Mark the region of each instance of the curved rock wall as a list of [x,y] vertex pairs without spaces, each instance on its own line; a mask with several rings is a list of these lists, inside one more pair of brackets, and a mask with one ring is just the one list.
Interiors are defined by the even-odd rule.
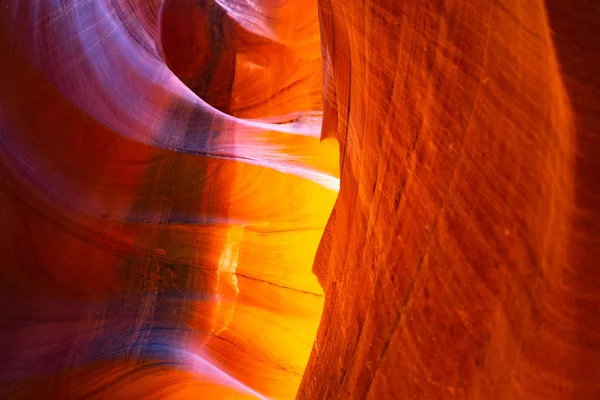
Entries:
[[295,398],[321,316],[324,294],[311,270],[314,255],[337,194],[339,161],[336,143],[320,143],[321,67],[316,3],[305,9],[305,18],[292,18],[300,4],[285,12],[273,3],[240,14],[217,1],[122,1],[100,0],[69,1],[1,0],[0,5],[0,297],[0,399],[68,399]]
[[600,175],[600,6],[589,0],[104,0],[0,1],[0,397],[11,399],[264,398],[275,399],[573,399],[600,399]]
[[324,314],[298,398],[386,399],[509,399],[594,399],[600,396],[600,278],[598,241],[600,237],[600,81],[596,72],[600,69],[600,13],[595,2],[550,0],[364,1],[320,0],[326,92],[323,137],[338,137],[341,150],[341,190],[313,268],[326,292]]

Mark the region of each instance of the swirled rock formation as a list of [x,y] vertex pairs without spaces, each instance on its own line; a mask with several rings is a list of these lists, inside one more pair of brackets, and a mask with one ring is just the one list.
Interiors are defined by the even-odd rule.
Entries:
[[0,118],[0,222],[1,249],[0,398],[102,399],[153,398],[294,398],[322,316],[323,292],[311,271],[314,255],[337,193],[339,161],[336,142],[321,143],[319,136],[322,104],[319,30],[316,3],[300,18],[281,17],[277,6],[239,12],[221,3],[172,0],[162,2],[93,0],[48,2],[34,1],[1,3]]
[[600,148],[600,7],[587,0],[151,0],[0,0],[0,397],[11,399],[265,398],[341,399],[595,399],[600,397],[600,171],[596,163]]

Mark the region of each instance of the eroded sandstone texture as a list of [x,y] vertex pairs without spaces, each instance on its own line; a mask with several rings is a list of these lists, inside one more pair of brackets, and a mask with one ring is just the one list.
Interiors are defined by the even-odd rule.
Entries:
[[15,399],[330,399],[599,399],[600,389],[600,3],[585,0],[0,0],[0,398]]
[[320,12],[323,36],[326,96],[323,135],[338,137],[341,149],[341,190],[313,268],[326,292],[324,315],[298,398],[443,399],[453,398],[594,399],[600,397],[600,120],[600,15],[597,2],[549,0],[365,1],[320,0]]
[[339,188],[337,144],[320,142],[321,57],[316,3],[289,2],[286,8],[266,2],[255,9],[239,9],[234,2],[199,1],[95,0],[1,0],[0,13],[0,399],[72,399],[295,398],[314,341],[324,302],[323,291],[311,270],[315,253]]

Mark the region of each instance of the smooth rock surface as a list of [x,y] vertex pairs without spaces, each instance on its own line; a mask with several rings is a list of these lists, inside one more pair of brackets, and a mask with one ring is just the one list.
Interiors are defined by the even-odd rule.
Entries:
[[[271,4],[239,14],[214,1],[83,0],[75,1],[0,0],[0,399],[182,399],[295,398],[322,313],[324,294],[311,271],[314,255],[337,194],[339,161],[336,142],[320,142],[321,68],[317,3],[305,11],[304,18],[292,18],[300,3],[284,14]],[[259,14],[277,17],[261,21]]]
[[600,399],[600,4],[594,0],[21,0],[0,0],[0,399],[331,399]]

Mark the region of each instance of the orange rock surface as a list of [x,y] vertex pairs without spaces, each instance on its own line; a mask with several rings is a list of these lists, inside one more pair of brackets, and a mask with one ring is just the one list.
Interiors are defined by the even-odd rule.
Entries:
[[164,2],[87,0],[56,2],[32,1],[0,3],[0,162],[0,294],[0,398],[100,399],[163,398],[295,398],[314,340],[324,301],[323,292],[311,270],[316,250],[337,194],[339,162],[337,144],[320,142],[321,60],[316,2],[307,17],[254,27],[215,2],[169,1]]
[[588,0],[284,0],[60,0],[0,1],[0,399],[242,399],[600,399],[600,98],[600,5]]
[[386,399],[596,399],[600,397],[600,174],[600,140],[600,12],[596,2],[551,0],[459,1],[364,1],[322,0],[320,6],[325,62],[326,91],[323,136],[338,138],[341,150],[341,190],[315,262],[315,271],[326,292],[324,314],[298,399]]

